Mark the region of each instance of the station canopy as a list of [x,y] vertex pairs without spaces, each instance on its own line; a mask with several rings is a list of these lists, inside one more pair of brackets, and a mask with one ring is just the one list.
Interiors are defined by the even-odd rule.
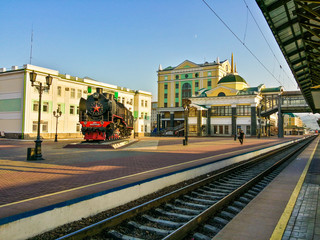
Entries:
[[305,99],[314,113],[320,113],[320,1],[312,0],[256,0],[275,38],[289,65]]

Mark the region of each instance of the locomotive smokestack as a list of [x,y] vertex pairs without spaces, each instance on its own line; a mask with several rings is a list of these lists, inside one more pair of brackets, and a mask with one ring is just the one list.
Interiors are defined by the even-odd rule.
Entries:
[[101,88],[96,88],[96,92],[100,94],[104,93],[103,92],[103,89]]

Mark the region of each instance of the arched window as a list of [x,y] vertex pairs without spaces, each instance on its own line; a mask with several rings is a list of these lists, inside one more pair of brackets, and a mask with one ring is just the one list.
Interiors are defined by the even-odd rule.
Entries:
[[192,96],[191,91],[191,85],[188,83],[184,83],[182,86],[182,99],[191,97]]
[[220,92],[218,95],[218,97],[226,96],[224,92]]

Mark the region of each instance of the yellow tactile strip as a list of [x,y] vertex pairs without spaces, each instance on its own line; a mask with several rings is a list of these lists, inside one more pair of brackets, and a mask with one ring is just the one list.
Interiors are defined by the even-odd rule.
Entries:
[[318,139],[314,149],[306,165],[292,194],[285,209],[276,226],[270,239],[271,240],[280,240],[282,237],[286,228],[286,227],[291,215],[297,199],[299,195],[302,185],[304,181],[310,165],[314,155],[319,143],[319,139]]

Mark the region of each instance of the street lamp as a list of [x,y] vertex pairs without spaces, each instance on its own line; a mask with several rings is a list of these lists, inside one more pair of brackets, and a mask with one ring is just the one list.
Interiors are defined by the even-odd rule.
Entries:
[[260,103],[258,105],[258,118],[259,116],[258,121],[258,125],[259,123],[258,130],[258,134],[257,138],[260,138],[261,136],[261,109],[262,107]]
[[30,76],[31,86],[36,88],[38,90],[39,94],[39,99],[38,118],[37,134],[37,138],[35,141],[35,155],[33,156],[28,156],[28,160],[44,160],[42,157],[41,148],[41,144],[42,142],[40,138],[40,132],[41,112],[41,106],[42,94],[44,90],[49,90],[52,83],[52,81],[53,77],[50,75],[46,76],[46,85],[48,86],[44,86],[43,87],[42,82],[36,82],[37,74],[35,71],[31,71],[33,72],[30,72]]
[[61,117],[62,113],[61,110],[60,112],[58,107],[57,111],[53,111],[54,118],[55,116],[56,118],[56,131],[55,138],[54,142],[57,142],[57,136],[58,122],[58,118]]
[[183,141],[183,145],[188,145],[188,121],[189,109],[191,102],[189,99],[183,99],[184,115],[185,119],[184,120],[184,124],[185,132],[184,130],[185,139]]

